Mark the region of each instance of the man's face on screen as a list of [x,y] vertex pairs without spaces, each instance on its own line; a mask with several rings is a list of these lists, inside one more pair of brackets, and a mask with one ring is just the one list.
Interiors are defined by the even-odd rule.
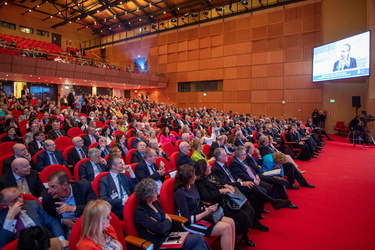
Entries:
[[347,46],[343,46],[341,50],[341,58],[346,59],[348,57],[349,53],[349,48]]

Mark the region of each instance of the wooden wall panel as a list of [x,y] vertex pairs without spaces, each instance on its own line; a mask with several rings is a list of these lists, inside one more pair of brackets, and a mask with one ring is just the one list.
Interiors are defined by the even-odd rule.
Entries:
[[178,34],[178,41],[181,42],[185,41],[189,39],[188,34],[189,36],[188,31],[189,30],[183,30],[185,31],[180,31],[176,34]]
[[211,50],[211,56],[214,57],[222,57],[223,55],[223,46],[219,46],[215,47],[212,47]]
[[222,58],[213,58],[209,59],[209,68],[214,69],[218,69],[216,68],[222,69],[224,64],[224,58],[220,57]]
[[[185,82],[188,80],[186,80],[188,77],[188,73],[186,72],[180,71],[182,72],[177,72],[176,75],[176,81],[179,82]],[[177,65],[177,70],[179,70],[179,65]],[[183,67],[183,66],[184,65],[180,66]]]
[[284,48],[284,37],[274,37],[276,38],[271,38],[267,39],[267,49],[270,50],[279,50]]
[[279,11],[274,11],[271,13],[266,14],[268,15],[268,24],[280,23],[284,22],[285,18],[285,11],[283,10],[277,10]]
[[284,34],[286,35],[290,35],[300,33],[302,30],[302,21],[300,20],[294,20],[296,21],[285,22],[284,25]]
[[234,55],[238,54],[238,48],[237,44],[230,44],[228,45],[224,45],[224,56]]
[[285,48],[300,47],[302,43],[302,41],[301,34],[299,34],[295,35],[285,36]]
[[278,64],[268,64],[267,67],[267,77],[282,76],[284,75],[284,64],[280,64],[282,63]]
[[237,77],[240,78],[251,78],[251,66],[245,66],[243,67],[238,67],[237,70]]
[[198,38],[198,28],[196,28],[188,30],[188,38],[190,39],[194,39]]
[[274,51],[271,51],[267,52],[267,62],[272,63],[279,63],[284,62],[284,50],[278,50]]
[[177,46],[179,47],[176,49],[180,52],[187,51],[188,49],[188,41],[180,41],[182,42],[178,42]]
[[189,40],[188,45],[189,50],[194,50],[199,48],[199,40],[197,39],[192,39],[194,40]]
[[259,103],[267,103],[267,91],[257,91],[255,90],[251,92],[251,98],[252,102]]
[[188,53],[188,60],[197,60],[199,57],[199,50],[190,50]]
[[260,40],[258,39],[263,39],[267,37],[267,26],[261,26],[263,27],[259,27],[253,28],[252,33],[253,39]]
[[[199,101],[203,102],[218,103],[223,102],[223,92],[198,92]],[[203,93],[206,93],[206,96],[203,95]]]
[[177,70],[177,64],[175,63],[168,63],[167,66],[167,73],[176,72]]
[[252,43],[250,42],[241,42],[243,43],[238,43],[236,44],[238,48],[238,54],[251,53],[252,49],[251,46],[252,48]]
[[159,58],[159,64],[164,64],[168,62],[168,58],[167,54],[163,55],[160,55]]
[[229,32],[237,30],[237,21],[239,20],[232,20],[230,21],[225,21],[224,24],[224,31],[229,31]]
[[202,50],[202,48],[206,48],[211,47],[211,37],[206,37],[199,39],[199,46]]
[[269,106],[265,103],[256,103],[252,102],[251,105],[251,113],[256,116],[267,114],[267,106]]
[[238,91],[241,90],[250,90],[252,89],[251,84],[251,80],[249,79],[225,79],[224,82],[223,91],[227,91],[234,90]]
[[251,54],[252,60],[252,64],[255,65],[261,64],[265,64],[269,62],[268,58],[267,53],[263,52],[259,53],[253,53]]
[[282,102],[284,98],[283,94],[283,90],[270,90],[268,91],[267,92],[267,102],[272,103],[280,103]]
[[203,70],[210,69],[211,67],[210,65],[211,59],[203,59],[199,60],[199,70]]
[[265,113],[269,116],[274,116],[279,117],[283,116],[283,107],[281,103],[281,102],[279,103],[274,103],[276,104],[268,103],[267,106],[267,113]]
[[295,48],[285,49],[285,60],[286,62],[297,61],[301,61],[302,59],[302,48],[296,47],[298,48]]
[[252,34],[252,29],[250,28],[246,28],[248,29],[240,30],[238,31],[237,38],[238,42],[249,41],[251,41],[253,39]]
[[162,45],[167,43],[168,41],[168,36],[166,35],[162,36],[158,36],[158,45]]
[[301,103],[287,103],[283,105],[283,111],[284,119],[286,119],[290,117],[300,117],[301,113],[302,105]]
[[318,25],[316,21],[316,18],[315,17],[311,17],[309,18],[303,19],[302,23],[303,27],[303,31],[305,32],[309,32],[314,31],[317,29],[317,25]]
[[223,110],[228,111],[232,110],[233,112],[244,113],[250,113],[252,105],[249,103],[242,103],[234,104],[236,103],[232,103],[228,104],[224,104],[223,106]]
[[253,64],[251,62],[251,54],[241,54],[234,58],[238,59],[237,60],[237,65],[240,66],[245,66]]
[[284,27],[283,23],[276,23],[278,24],[269,25],[267,31],[269,32],[267,33],[268,37],[282,36],[284,33],[283,27]]
[[151,47],[149,52],[150,56],[155,56],[159,55],[159,50],[158,52],[159,48],[158,46],[154,46],[156,47]]
[[292,62],[290,63],[285,63],[285,75],[297,75],[302,74],[302,64],[299,62]]
[[161,55],[169,53],[168,52],[168,45],[164,44],[166,45],[163,45],[159,46],[159,54]]
[[199,71],[195,70],[197,71],[188,71],[187,77],[186,81],[198,81],[199,79],[199,75],[198,77]]
[[184,52],[179,52],[178,55],[178,61],[187,61],[188,59],[188,52],[186,51],[182,51]]
[[222,34],[224,26],[222,22],[219,23],[211,25],[211,35],[220,34]]
[[268,24],[268,14],[259,14],[261,15],[257,15],[253,16],[252,22],[252,26],[255,27],[263,26]]
[[224,36],[225,35],[222,34],[213,36],[212,35],[211,44],[213,47],[218,46],[222,46],[223,44]]
[[297,20],[302,18],[303,7],[302,6],[298,6],[300,7],[288,8],[285,11],[285,19],[288,20]]
[[268,88],[267,85],[267,78],[261,77],[263,78],[252,78],[251,81],[251,89],[254,90],[263,90]]
[[245,30],[249,27],[251,27],[252,17],[245,17],[238,20],[237,21],[237,30]]
[[192,61],[188,61],[187,66],[187,70],[190,71],[198,70],[199,68],[199,61],[197,60],[190,60]]
[[237,68],[224,68],[224,79],[236,79],[237,77]]
[[310,32],[308,33],[303,33],[302,36],[302,44],[305,46],[313,46],[317,45],[317,36],[316,32]]
[[199,58],[202,59],[211,58],[211,47],[207,47],[209,48],[200,49],[199,52],[200,50],[199,54]]
[[[240,32],[235,31],[231,31],[233,32],[225,32],[224,35],[224,44],[227,44],[236,43],[238,39],[237,36],[237,34]],[[243,31],[239,31],[241,32]]]
[[232,67],[238,66],[237,65],[237,56],[228,56],[226,57],[225,58],[224,62],[224,66],[225,68]]
[[201,37],[210,36],[211,34],[210,29],[211,31],[211,26],[207,25],[209,26],[201,26],[198,31],[199,33],[199,37]]
[[322,90],[320,89],[302,89],[304,90],[300,90],[302,94],[303,100],[301,101],[305,103],[312,102],[321,102],[322,100]]
[[260,65],[258,66],[253,66],[252,69],[252,77],[266,77],[267,75],[267,65]]
[[175,63],[179,60],[178,59],[177,53],[171,53],[173,54],[168,54],[168,63]]
[[288,89],[290,90],[284,90],[284,100],[288,103],[292,102],[299,103],[303,101],[302,90],[294,90]]
[[267,49],[267,39],[262,39],[264,40],[256,40],[252,42],[252,52],[259,52],[266,51]]
[[173,43],[177,42],[178,32],[175,32],[168,34],[168,43]]
[[187,71],[188,69],[187,64],[188,66],[188,62],[178,62],[177,65],[177,72]]

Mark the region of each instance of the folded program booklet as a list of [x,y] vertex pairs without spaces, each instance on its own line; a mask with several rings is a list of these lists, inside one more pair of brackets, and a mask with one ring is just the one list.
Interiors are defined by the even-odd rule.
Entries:
[[181,248],[185,241],[186,241],[187,237],[189,234],[189,232],[171,232],[165,241],[160,248],[161,249],[177,248]]

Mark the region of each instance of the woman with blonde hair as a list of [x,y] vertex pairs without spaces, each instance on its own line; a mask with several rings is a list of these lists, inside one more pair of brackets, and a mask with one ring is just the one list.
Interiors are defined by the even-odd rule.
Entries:
[[103,200],[98,199],[88,202],[84,210],[82,217],[81,236],[76,248],[79,250],[84,250],[93,249],[97,250],[102,249],[114,249],[119,250],[123,249],[123,247],[117,238],[117,235],[114,229],[110,224],[111,214],[111,205],[107,202]]
[[[190,143],[191,148],[194,149],[192,154],[190,158],[196,162],[202,159],[206,160],[207,157],[202,150],[202,146],[203,144],[201,139],[193,139]],[[213,156],[212,158],[207,161],[212,161],[216,159]]]

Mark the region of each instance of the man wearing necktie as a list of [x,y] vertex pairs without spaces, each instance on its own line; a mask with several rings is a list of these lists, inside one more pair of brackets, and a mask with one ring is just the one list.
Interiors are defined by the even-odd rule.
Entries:
[[33,226],[40,226],[45,227],[51,231],[54,237],[57,237],[61,240],[64,247],[68,247],[69,242],[65,240],[64,232],[59,221],[47,214],[38,201],[34,200],[28,200],[24,201],[20,191],[14,187],[9,187],[0,191],[0,205],[3,207],[0,211],[0,248],[3,248],[6,244],[19,237],[19,234],[22,229]]
[[52,123],[52,130],[48,132],[48,138],[52,140],[54,140],[59,137],[63,136],[67,136],[66,135],[65,131],[61,130],[60,129],[60,123],[57,121]]
[[79,172],[81,181],[82,180],[86,180],[92,182],[93,180],[99,173],[108,171],[107,163],[106,160],[101,157],[101,150],[96,148],[90,148],[88,152],[88,156],[90,159],[90,161],[83,162],[79,167]]
[[20,143],[16,143],[18,144],[14,144],[12,150],[13,148],[14,155],[6,159],[3,163],[2,175],[13,172],[11,170],[11,165],[14,160],[18,158],[23,158],[29,161],[31,168],[37,170],[37,167],[28,151],[25,145]]
[[72,168],[76,165],[77,162],[83,159],[87,158],[88,150],[83,144],[84,144],[83,139],[80,137],[74,137],[72,140],[74,147],[68,154],[68,166]]
[[[290,204],[290,200],[277,200],[270,197],[266,194],[265,190],[257,185],[257,180],[249,181],[245,181],[232,174],[228,168],[226,164],[228,160],[228,156],[225,151],[221,148],[216,148],[214,154],[216,161],[212,169],[212,173],[218,178],[220,179],[222,183],[234,186],[238,188],[247,198],[253,206],[259,220],[261,217],[261,212],[264,208],[264,204],[268,202],[276,209],[278,209],[286,207]],[[244,150],[245,155],[246,157],[246,153]]]
[[109,150],[111,147],[107,145],[107,139],[104,137],[100,137],[98,143],[99,141],[99,145],[95,147],[101,150],[101,157],[103,158],[107,155],[109,154]]
[[41,171],[46,167],[50,165],[57,164],[67,166],[67,163],[63,156],[61,151],[56,149],[56,146],[53,140],[46,140],[44,143],[44,147],[46,150],[38,155],[38,160],[37,162],[38,170]]
[[[133,192],[137,182],[136,177],[130,165],[125,165],[122,159],[118,157],[113,157],[108,161],[109,173],[105,176],[99,180],[99,198],[105,200],[111,204],[112,208],[112,212],[116,214],[122,221],[123,218],[123,207],[129,197]],[[128,172],[130,176],[130,179],[124,172],[123,174],[124,170]]]
[[99,138],[95,133],[96,133],[96,128],[91,126],[87,128],[87,135],[82,136],[82,138],[84,141],[84,146],[88,147],[92,144],[98,142]]
[[155,180],[158,185],[159,191],[164,180],[165,170],[163,161],[160,161],[160,168],[155,164],[156,162],[157,155],[154,149],[149,148],[145,150],[144,157],[144,161],[138,163],[135,168],[135,171],[134,171],[138,181],[141,181],[142,179],[149,178]]

